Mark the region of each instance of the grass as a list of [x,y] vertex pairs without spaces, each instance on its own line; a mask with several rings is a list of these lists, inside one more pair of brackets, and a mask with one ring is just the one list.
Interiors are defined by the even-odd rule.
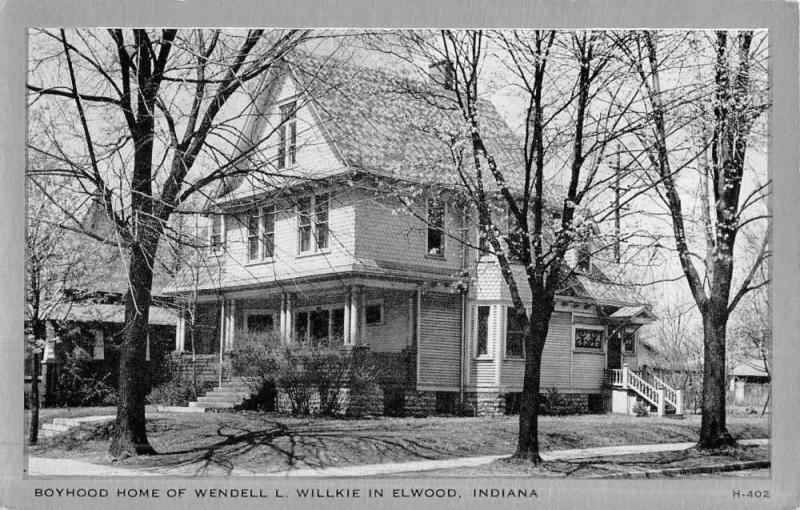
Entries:
[[[477,418],[454,418],[450,417],[353,419],[297,418],[271,414],[241,412],[237,413],[177,414],[154,414],[148,421],[148,436],[158,455],[127,459],[119,464],[124,466],[169,469],[181,474],[227,474],[235,468],[260,472],[271,472],[297,468],[341,466],[514,453],[518,417]],[[684,420],[652,417],[640,418],[611,414],[558,417],[541,417],[540,422],[540,439],[542,451],[628,444],[685,442],[698,440],[699,416],[691,416]],[[29,450],[30,454],[48,457],[66,457],[95,462],[106,462],[109,427],[91,430],[83,429],[78,439],[69,435],[45,440]],[[769,433],[768,418],[759,416],[730,416],[728,423],[730,432],[739,439],[768,437]]]

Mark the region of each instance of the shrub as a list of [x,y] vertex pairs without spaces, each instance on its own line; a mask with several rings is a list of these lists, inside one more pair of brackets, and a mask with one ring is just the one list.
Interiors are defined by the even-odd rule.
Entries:
[[232,366],[235,374],[254,378],[252,384],[256,393],[262,395],[263,405],[268,406],[270,397],[274,398],[276,388],[282,390],[288,398],[292,414],[309,415],[318,406],[318,413],[330,416],[341,414],[349,402],[371,392],[376,386],[376,372],[368,351],[358,348],[344,350],[340,340],[280,343],[277,338],[271,335],[254,336],[243,335],[245,339],[232,354]]
[[540,414],[562,414],[566,402],[564,397],[558,389],[558,388],[554,386],[549,389],[545,395],[539,395],[540,400],[539,409]]
[[639,400],[638,399],[635,405],[634,404],[633,411],[637,417],[644,417],[649,415],[650,411],[649,405],[646,404]]
[[75,406],[117,405],[117,393],[110,380],[111,374],[107,373],[103,374],[102,370],[98,370],[97,364],[91,360],[80,358],[71,354],[67,354],[63,357],[63,361],[58,368],[57,377],[57,402],[62,405]]
[[204,393],[213,387],[214,382],[200,382],[196,388],[191,380],[178,376],[173,379],[162,383],[151,390],[147,397],[147,403],[174,406],[183,406],[196,399],[199,395]]

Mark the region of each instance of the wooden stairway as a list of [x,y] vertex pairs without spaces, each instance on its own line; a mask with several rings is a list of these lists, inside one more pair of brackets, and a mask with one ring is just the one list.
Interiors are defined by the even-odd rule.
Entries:
[[619,369],[609,370],[612,389],[619,389],[633,392],[637,398],[653,408],[660,417],[666,414],[683,415],[683,391],[672,388],[654,374],[649,374],[650,383],[640,375],[626,367]]

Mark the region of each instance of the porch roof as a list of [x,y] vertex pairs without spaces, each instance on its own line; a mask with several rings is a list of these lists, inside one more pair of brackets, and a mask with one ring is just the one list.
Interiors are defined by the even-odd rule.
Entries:
[[[73,303],[65,303],[56,307],[51,316],[54,320],[59,320],[79,322],[99,322],[123,324],[125,316],[125,306],[120,304]],[[158,325],[175,326],[178,315],[173,309],[155,306],[151,306],[149,310],[149,325]]]
[[654,314],[645,306],[624,306],[612,313],[608,318],[621,321],[626,321],[636,319],[641,319],[649,321],[654,321],[659,318]]

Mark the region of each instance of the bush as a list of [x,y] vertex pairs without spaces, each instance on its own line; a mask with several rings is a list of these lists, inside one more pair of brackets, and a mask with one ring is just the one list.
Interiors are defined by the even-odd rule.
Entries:
[[638,399],[633,408],[633,411],[637,417],[644,417],[649,415],[650,411],[649,405],[648,405]]
[[546,394],[540,396],[539,413],[545,415],[557,415],[562,413],[566,403],[565,399],[557,387],[554,386],[549,389]]
[[162,383],[151,390],[146,399],[148,404],[157,404],[173,406],[184,406],[193,401],[200,395],[206,392],[214,386],[214,382],[200,382],[196,388],[192,381],[179,376],[175,378]]
[[57,370],[57,395],[56,402],[62,405],[75,406],[116,405],[117,401],[116,389],[112,385],[110,380],[111,374],[107,373],[103,374],[97,363],[92,360],[83,359],[71,354],[66,354]]
[[357,348],[346,351],[338,340],[282,343],[272,335],[243,335],[245,339],[232,354],[232,370],[238,375],[254,378],[254,392],[263,396],[264,405],[269,406],[268,399],[274,396],[277,388],[283,391],[288,398],[292,414],[308,415],[318,408],[319,414],[331,416],[343,413],[348,404],[369,393],[376,387],[376,371],[368,351]]

